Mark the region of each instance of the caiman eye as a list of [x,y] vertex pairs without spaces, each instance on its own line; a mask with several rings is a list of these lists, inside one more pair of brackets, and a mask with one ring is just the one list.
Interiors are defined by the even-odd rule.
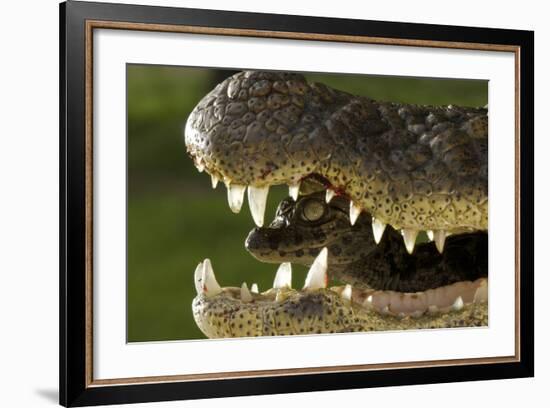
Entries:
[[325,207],[324,203],[323,203],[318,200],[308,200],[302,208],[301,217],[302,215],[303,220],[308,221],[317,221],[322,218],[325,212]]

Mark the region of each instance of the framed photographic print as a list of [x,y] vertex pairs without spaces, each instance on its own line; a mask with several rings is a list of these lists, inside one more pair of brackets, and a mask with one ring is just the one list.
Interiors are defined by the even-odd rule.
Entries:
[[533,32],[523,31],[67,1],[60,6],[61,92],[60,399],[61,405],[76,406],[522,377],[534,376],[533,321],[533,89]]

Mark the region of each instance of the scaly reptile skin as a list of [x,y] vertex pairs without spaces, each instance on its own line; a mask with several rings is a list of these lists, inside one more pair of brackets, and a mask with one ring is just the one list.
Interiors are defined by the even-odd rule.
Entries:
[[[479,232],[446,237],[444,254],[439,254],[433,242],[418,243],[413,254],[407,253],[400,233],[388,227],[379,244],[375,243],[372,232],[371,219],[364,212],[351,227],[348,213],[349,201],[342,197],[336,197],[326,204],[324,191],[300,196],[296,202],[289,197],[280,202],[274,221],[267,227],[256,228],[251,231],[245,242],[246,249],[257,259],[263,262],[276,263],[288,262],[310,266],[324,246],[328,249],[328,270],[329,278],[352,284],[354,288],[370,288],[378,290],[391,290],[401,292],[419,292],[463,281],[472,281],[487,276],[488,246],[487,233]],[[305,215],[310,208],[321,208],[318,220],[308,220]]]
[[396,229],[463,231],[465,229],[488,230],[487,162],[488,132],[487,110],[480,108],[422,106],[381,102],[335,90],[318,83],[309,83],[299,74],[246,71],[237,74],[221,83],[200,102],[188,118],[185,134],[187,149],[197,165],[229,184],[261,186],[287,183],[292,184],[313,173],[324,177],[329,187],[349,197],[363,210]]
[[[488,230],[487,171],[487,110],[480,108],[421,106],[382,102],[332,89],[322,84],[307,82],[303,76],[296,74],[248,71],[237,74],[221,83],[198,104],[187,120],[185,138],[187,149],[198,168],[225,182],[226,186],[264,187],[277,184],[302,185],[313,179],[321,181],[325,188],[335,191],[339,197],[362,211],[354,233],[373,217],[380,223],[404,232],[428,230],[452,235]],[[252,294],[237,288],[220,288],[212,274],[194,272],[198,295],[193,302],[193,312],[197,324],[208,337],[223,337],[474,326],[487,325],[487,280],[478,280],[473,290],[450,306],[427,313],[398,315],[387,310],[374,310],[362,287],[414,291],[449,284],[463,278],[470,279],[484,275],[483,263],[474,271],[466,271],[467,265],[451,265],[448,260],[458,259],[456,254],[431,262],[430,258],[441,256],[431,247],[418,245],[415,262],[406,279],[385,264],[388,260],[400,258],[406,264],[413,260],[397,246],[399,234],[386,228],[386,241],[374,252],[379,253],[360,268],[342,269],[334,265],[344,256],[331,249],[328,273],[355,285],[359,290],[348,291],[343,287],[296,290],[279,288]],[[464,247],[482,254],[484,233],[465,242],[481,242],[481,246]],[[417,298],[415,293],[396,293],[407,303]],[[447,251],[460,238],[449,237]],[[208,285],[215,289],[215,294],[207,292]],[[382,301],[389,292],[384,292],[377,300]],[[450,286],[443,286],[444,290],[454,293]],[[281,260],[294,256],[286,253]]]
[[221,294],[210,298],[203,294],[197,296],[193,301],[193,310],[195,321],[204,334],[210,338],[243,337],[314,334],[321,333],[363,332],[372,331],[446,328],[488,326],[488,303],[466,305],[462,310],[421,316],[401,318],[366,309],[357,302],[343,300],[339,294],[342,287],[306,292],[291,290],[284,292],[284,299],[275,302],[272,297],[253,294],[254,301],[246,303],[240,302],[238,288],[225,288]]

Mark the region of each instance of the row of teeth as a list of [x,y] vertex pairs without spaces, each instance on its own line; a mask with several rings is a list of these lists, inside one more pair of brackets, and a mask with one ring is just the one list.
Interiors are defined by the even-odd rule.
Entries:
[[[264,223],[264,216],[269,190],[269,186],[260,187],[248,186],[248,201],[251,214],[255,223],[258,227],[262,227]],[[247,186],[226,182],[228,202],[231,210],[235,213],[239,213],[244,201],[244,194],[247,189]],[[428,230],[426,233],[430,241],[434,242],[439,253],[443,253],[445,244],[446,237],[450,235],[446,230],[438,230],[434,231]],[[417,237],[420,231],[413,229],[402,229],[401,232],[407,252],[411,255],[414,250]],[[372,229],[375,242],[378,244],[381,240],[387,224],[372,216]],[[354,225],[362,211],[361,207],[350,200],[349,217],[351,225]],[[298,197],[300,183],[289,185],[289,195],[296,201]],[[326,194],[326,201],[328,204],[337,193],[331,189],[327,189]],[[216,176],[212,175],[212,187],[216,188],[219,180]]]
[[[203,294],[208,297],[212,297],[217,295],[223,291],[215,277],[211,261],[207,258],[196,267],[194,275],[195,288],[198,294]],[[327,248],[323,248],[312,264],[306,277],[303,290],[314,290],[328,287],[328,282],[328,252]],[[276,274],[273,285],[273,289],[291,289],[292,273],[291,263],[285,262],[280,265]],[[245,282],[241,287],[241,299],[245,302],[252,299],[251,293],[259,293],[258,286],[254,283],[249,290]]]
[[[467,304],[487,302],[488,298],[488,286],[486,278],[481,278],[475,281],[465,281],[421,292],[409,293],[356,289],[348,284],[344,286],[329,288],[341,296],[346,301],[358,303],[368,310],[374,310],[380,313],[402,317],[419,317],[426,313],[430,314],[460,310]],[[323,248],[310,267],[302,291],[308,291],[327,288],[328,284],[328,248]],[[216,280],[210,260],[206,259],[197,266],[195,273],[195,286],[198,294],[203,294],[207,297],[215,296],[222,292],[222,289]],[[275,302],[284,300],[286,292],[291,289],[292,273],[291,264],[287,262],[280,265],[274,279],[273,288],[266,292],[275,291]],[[250,289],[245,282],[240,286],[240,299],[244,304],[254,301],[254,295],[259,295],[258,284],[253,284]]]

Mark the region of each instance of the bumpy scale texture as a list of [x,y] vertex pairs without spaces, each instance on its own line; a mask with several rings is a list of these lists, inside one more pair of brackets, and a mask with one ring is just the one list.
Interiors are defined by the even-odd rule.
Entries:
[[204,294],[196,297],[193,302],[193,312],[196,323],[206,336],[210,338],[245,337],[350,332],[464,327],[471,326],[488,326],[487,303],[483,303],[466,305],[463,309],[434,315],[427,314],[419,317],[399,317],[381,314],[341,298],[339,294],[328,288],[310,292],[289,291],[282,301],[266,300],[255,300],[249,303],[244,303],[227,292],[208,298]]
[[200,102],[188,118],[185,135],[187,150],[197,164],[227,183],[260,186],[295,182],[312,173],[322,175],[332,188],[346,195],[366,211],[397,229],[464,231],[469,229],[486,230],[488,226],[487,173],[488,122],[486,109],[451,106],[422,106],[382,102],[332,89],[320,83],[308,83],[303,76],[295,74],[247,71],[237,74],[221,83]]

